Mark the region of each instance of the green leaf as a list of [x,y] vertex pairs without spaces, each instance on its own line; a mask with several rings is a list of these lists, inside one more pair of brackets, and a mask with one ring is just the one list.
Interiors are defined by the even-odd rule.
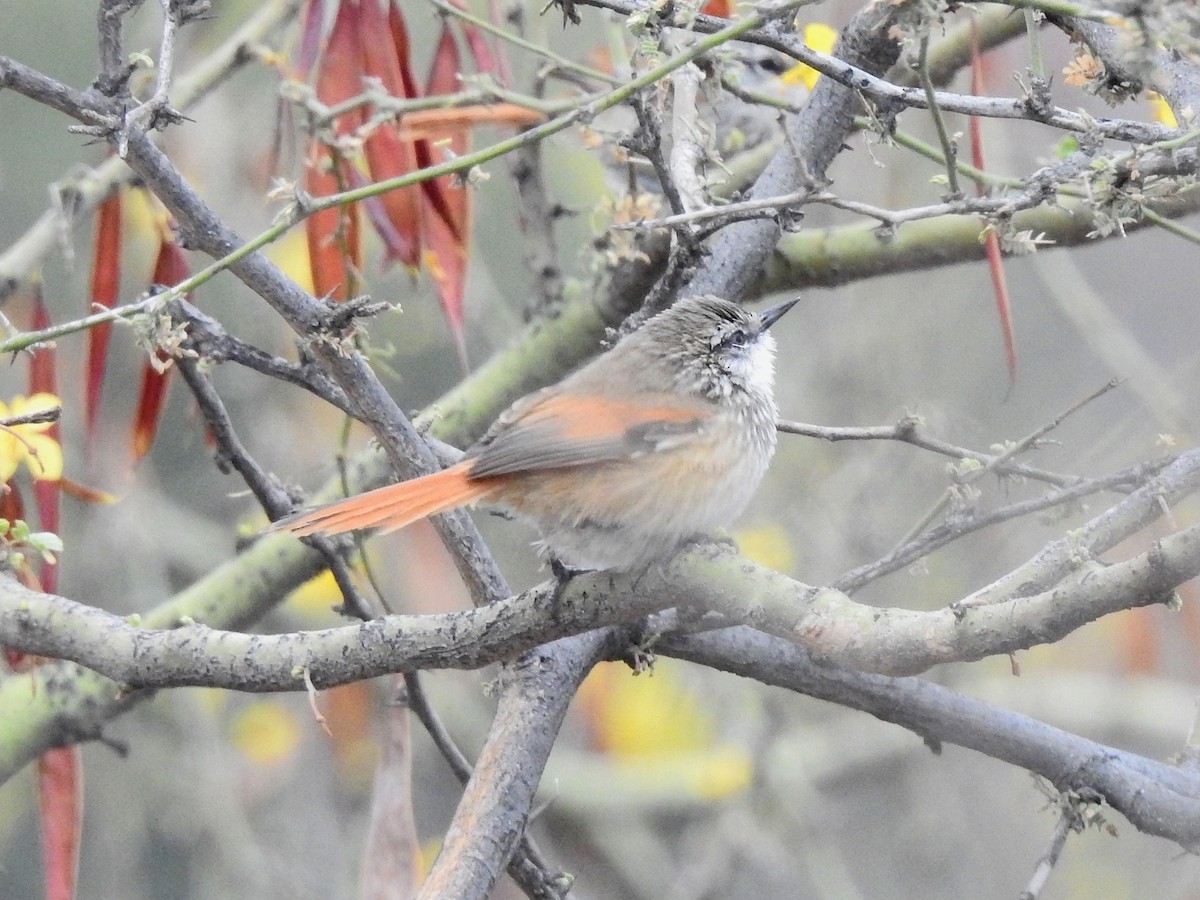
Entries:
[[1054,153],[1055,157],[1059,159],[1064,159],[1072,155],[1078,151],[1079,147],[1078,140],[1073,136],[1066,137],[1055,146]]

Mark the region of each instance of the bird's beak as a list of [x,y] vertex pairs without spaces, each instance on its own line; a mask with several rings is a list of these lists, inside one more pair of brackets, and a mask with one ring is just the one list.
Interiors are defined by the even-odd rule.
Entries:
[[759,313],[760,320],[762,329],[766,330],[785,314],[798,302],[799,297],[783,302],[768,308]]

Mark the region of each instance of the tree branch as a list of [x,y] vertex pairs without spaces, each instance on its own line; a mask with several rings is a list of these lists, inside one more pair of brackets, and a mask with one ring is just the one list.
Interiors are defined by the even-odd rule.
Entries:
[[[223,403],[215,388],[195,357],[182,353],[174,361],[203,415],[217,448],[217,467],[226,473],[231,467],[237,471],[265,510],[275,518],[284,514],[292,507],[291,499],[275,480],[264,471],[248,452],[237,435]],[[308,542],[321,552],[343,596],[343,611],[364,620],[372,617],[369,605],[356,588],[348,564],[335,539],[319,535]]]
[[[566,895],[564,880],[570,877],[553,870],[527,832],[523,832],[508,866],[508,871],[529,896],[551,898],[558,900]],[[418,673],[412,672],[404,675],[409,705],[426,729],[434,743],[461,784],[467,785],[472,775],[473,767],[455,743],[427,700]]]
[[1098,794],[1144,832],[1171,839],[1193,853],[1200,849],[1200,775],[1194,762],[1172,766],[1086,740],[1030,718],[960,695],[945,687],[914,678],[894,678],[845,670],[816,661],[803,649],[744,627],[697,635],[668,634],[655,647],[662,653],[867,712],[879,719],[905,727],[929,743],[944,742],[966,747],[1040,774],[1060,789]]
[[[98,204],[120,185],[132,181],[133,173],[119,157],[111,157],[83,174],[69,173],[54,184],[56,202],[18,239],[0,254],[0,304],[38,268],[48,253],[60,244],[63,232],[88,218]],[[239,28],[215,49],[196,63],[175,83],[174,100],[178,109],[186,111],[252,58],[247,48],[268,38],[295,17],[304,0],[268,0]],[[0,58],[0,70],[6,64]]]
[[[785,142],[749,191],[747,199],[752,200],[788,194],[823,180],[825,172],[852,129],[858,95],[834,78],[819,80],[803,109],[787,123]],[[686,289],[690,295],[709,293],[741,299],[759,277],[779,238],[783,227],[775,219],[733,223],[711,239],[709,257]],[[837,63],[848,68],[860,67],[863,77],[886,72],[898,59],[899,47],[887,32],[900,8],[889,4],[877,4],[860,11],[845,28],[834,52],[847,61]],[[698,16],[697,23],[702,28],[705,16]],[[616,8],[605,0],[600,5]]]
[[[812,589],[711,545],[693,547],[638,578],[635,590],[627,577],[601,573],[575,578],[555,603],[552,584],[469,611],[432,616],[389,616],[360,625],[287,635],[263,636],[213,630],[187,621],[174,631],[151,631],[131,625],[103,611],[7,583],[0,593],[0,643],[21,651],[76,661],[132,688],[202,684],[246,691],[296,690],[303,671],[320,687],[421,668],[475,668],[548,640],[634,619],[678,605],[721,614],[733,623],[747,624],[806,646],[825,659],[858,669],[896,674],[918,673],[938,663],[972,660],[1051,642],[1111,612],[1173,600],[1172,589],[1200,573],[1200,525],[1166,536],[1141,555],[1104,568],[1095,557],[1160,514],[1164,504],[1200,487],[1200,451],[1192,451],[1142,488],[1020,569],[1019,591],[1005,593],[1010,577],[961,603],[930,612],[862,606],[834,589]],[[178,625],[159,614],[156,627]]]
[[[884,79],[883,74],[895,61],[894,57],[883,67],[877,67],[889,52],[881,44],[893,42],[865,25],[871,18],[885,30],[905,11],[901,8],[882,11],[869,6],[856,15],[842,36],[850,35],[858,44],[857,48],[840,43],[831,56],[807,48],[800,37],[774,25],[745,31],[737,39],[778,50],[886,108],[908,108],[927,109],[930,102],[922,88],[897,85]],[[1120,141],[1150,144],[1177,137],[1177,130],[1134,120],[1098,118],[1057,107],[1034,111],[1026,98],[994,98],[935,91],[932,100],[943,111],[987,118],[1025,119],[1063,130],[1079,133],[1094,133]],[[661,25],[691,29],[704,35],[728,27],[728,20],[701,15],[683,21],[671,16],[664,16]],[[580,4],[607,9],[626,16],[638,12],[638,6],[630,0],[577,0]],[[813,106],[820,89],[819,82],[806,108]],[[829,122],[838,123],[836,114]],[[831,109],[820,115],[833,115]]]
[[[830,287],[904,271],[919,271],[984,259],[986,251],[981,240],[987,225],[974,216],[950,216],[911,222],[892,232],[883,232],[874,224],[859,224],[784,235],[754,284],[754,290],[769,293],[813,287]],[[1043,206],[1015,213],[1010,220],[1013,230],[1043,236],[1055,244],[1041,253],[1068,247],[1096,243],[1097,214],[1089,203],[1060,197],[1055,206]],[[1191,191],[1177,199],[1150,203],[1150,208],[1174,218],[1200,210],[1200,191]],[[1139,220],[1123,223],[1126,234],[1153,226],[1153,222]]]
[[508,863],[525,829],[537,787],[568,707],[581,681],[597,662],[617,651],[623,634],[617,630],[605,629],[571,637],[528,651],[506,668],[501,676],[502,687],[497,712],[484,747],[445,837],[438,857],[418,896],[418,900],[434,900],[446,897],[483,900],[491,896],[495,882]]

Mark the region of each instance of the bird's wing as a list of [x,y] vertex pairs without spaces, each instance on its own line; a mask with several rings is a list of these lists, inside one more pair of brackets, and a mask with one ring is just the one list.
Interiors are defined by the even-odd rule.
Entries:
[[562,394],[551,390],[530,396],[507,411],[492,430],[469,454],[476,457],[470,471],[471,479],[545,469],[563,468],[631,458],[684,445],[694,439],[712,414],[711,408],[701,401],[664,394],[640,394],[632,401],[597,395]]

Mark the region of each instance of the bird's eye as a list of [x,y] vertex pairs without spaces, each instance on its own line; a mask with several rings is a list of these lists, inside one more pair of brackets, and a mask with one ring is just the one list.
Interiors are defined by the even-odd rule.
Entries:
[[724,337],[722,344],[728,347],[741,347],[746,345],[750,339],[750,334],[745,328],[735,328]]

